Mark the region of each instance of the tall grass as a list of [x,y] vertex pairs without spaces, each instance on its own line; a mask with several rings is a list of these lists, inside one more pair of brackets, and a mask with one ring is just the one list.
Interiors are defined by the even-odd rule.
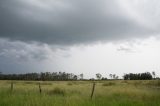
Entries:
[[160,92],[159,85],[159,81],[106,81],[96,82],[96,85],[94,95],[92,99],[90,97],[93,83],[88,81],[72,82],[66,81],[51,81],[41,82],[42,93],[40,95],[39,91],[38,82],[32,81],[28,82],[20,81],[14,81],[14,87],[12,92],[10,92],[10,81],[0,81],[0,106],[160,106]]

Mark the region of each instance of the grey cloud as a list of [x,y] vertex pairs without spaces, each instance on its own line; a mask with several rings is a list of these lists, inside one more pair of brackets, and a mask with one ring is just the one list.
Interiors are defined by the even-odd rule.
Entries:
[[37,44],[30,44],[30,45],[23,42],[13,42],[5,40],[0,39],[0,51],[1,49],[0,54],[1,54],[0,56],[3,56],[8,58],[17,59],[20,61],[25,61],[29,59],[45,60],[43,59],[45,59],[47,54],[46,55],[46,51],[43,47],[42,45],[41,49],[39,46],[39,48],[35,45]]
[[17,60],[21,62],[24,61],[31,61],[29,60],[42,61],[52,59],[59,56],[60,57],[69,56],[66,51],[68,50],[66,47],[66,50],[62,49],[59,47],[46,44],[42,43],[33,42],[27,43],[19,41],[12,41],[5,39],[0,39],[0,57],[3,57]]
[[44,44],[45,43],[32,42],[28,43],[19,41],[13,41],[6,39],[0,39],[0,72],[7,73],[17,73],[32,72],[51,71],[59,71],[57,70],[61,69],[61,64],[58,62],[63,61],[61,60],[67,58],[70,56],[69,51],[69,49],[63,49],[63,48],[52,45]]
[[116,0],[58,0],[27,0],[29,1],[23,0],[0,0],[0,38],[8,38],[12,40],[31,41],[35,41],[48,43],[55,44],[66,44],[64,45],[72,44],[87,43],[99,41],[117,40],[125,38],[144,37],[142,36],[150,35],[153,31],[142,26],[138,23],[126,16],[121,8],[118,4]]
[[[143,41],[142,39],[131,39],[133,40],[129,40],[125,41],[127,40],[123,41],[114,43],[117,47],[117,51],[121,52],[130,53],[138,53],[142,51],[138,48],[146,45]],[[156,39],[154,37],[150,37],[150,39]]]
[[130,47],[126,47],[120,46],[121,47],[117,48],[117,51],[124,51],[128,53],[134,53],[136,51],[134,49]]

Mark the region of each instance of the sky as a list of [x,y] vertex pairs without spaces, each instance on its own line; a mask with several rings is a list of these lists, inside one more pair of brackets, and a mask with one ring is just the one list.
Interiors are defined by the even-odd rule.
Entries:
[[158,78],[160,76],[160,4],[160,0],[44,0],[1,0],[0,3],[0,71],[3,73],[17,73],[40,72],[45,72],[47,71],[52,72],[63,71],[76,74],[80,74],[83,73],[85,78],[94,78],[96,73],[101,73],[103,77],[109,78],[109,74],[115,74],[121,77],[126,73],[150,72],[155,71]]

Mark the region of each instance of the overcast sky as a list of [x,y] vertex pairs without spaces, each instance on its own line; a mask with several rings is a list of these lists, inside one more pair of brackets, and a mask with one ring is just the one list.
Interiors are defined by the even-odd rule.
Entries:
[[22,73],[33,72],[52,71],[50,72],[60,71],[71,72],[77,74],[84,73],[85,78],[95,77],[95,73],[101,73],[105,78],[111,73],[121,76],[125,73],[134,73],[150,71],[149,72],[155,71],[159,77],[160,75],[160,4],[160,0],[0,0],[0,71],[4,73]]

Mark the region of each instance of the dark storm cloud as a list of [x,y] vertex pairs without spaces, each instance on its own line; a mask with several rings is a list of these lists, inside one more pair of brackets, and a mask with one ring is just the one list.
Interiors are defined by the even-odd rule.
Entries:
[[8,38],[13,40],[32,41],[36,41],[55,44],[71,44],[84,43],[98,41],[114,40],[119,39],[137,37],[146,35],[151,31],[128,17],[121,9],[116,0],[44,0],[46,1],[40,0],[0,0],[0,37],[4,38]]
[[17,41],[13,41],[6,39],[0,39],[0,72],[7,73],[19,73],[32,72],[49,71],[57,71],[57,67],[59,66],[59,62],[61,58],[66,58],[70,57],[70,54],[66,51],[69,49],[63,49],[63,47],[59,47],[42,43],[35,42],[25,43],[27,42]]
[[46,45],[40,45],[35,43],[29,44],[23,42],[15,41],[14,42],[4,39],[0,39],[0,57],[10,58],[8,59],[12,60],[10,59],[15,60],[15,59],[19,61],[21,61],[19,62],[26,61],[32,59],[38,60],[39,61],[44,60],[49,58],[47,58],[48,54],[48,49],[44,46]]

